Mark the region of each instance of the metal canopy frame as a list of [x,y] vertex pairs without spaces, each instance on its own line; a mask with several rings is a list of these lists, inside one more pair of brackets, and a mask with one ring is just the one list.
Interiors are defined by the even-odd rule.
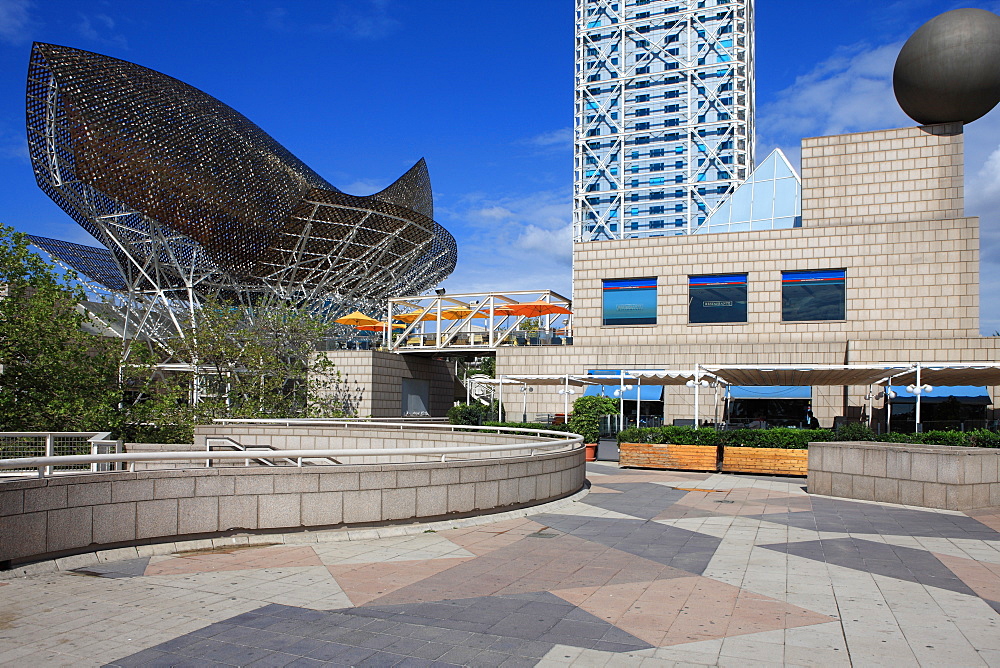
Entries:
[[[399,332],[386,332],[387,349],[394,352],[426,352],[443,350],[462,351],[492,350],[499,346],[513,343],[513,337],[527,317],[503,314],[500,310],[506,306],[531,301],[541,301],[572,310],[571,300],[551,290],[489,292],[408,296],[389,299],[386,315],[389,320],[405,312],[420,313]],[[572,315],[539,315],[539,330],[551,335],[557,322],[564,318],[565,326],[560,329],[570,336],[572,329]],[[450,309],[468,309],[470,313],[459,319],[449,319],[443,316]]]
[[633,380],[640,383],[691,387],[694,391],[694,424],[699,424],[699,396],[701,388],[732,385],[749,386],[791,385],[808,386],[885,386],[905,383],[914,386],[916,409],[915,419],[919,430],[921,395],[934,385],[955,385],[1000,386],[1000,363],[968,363],[964,364],[913,362],[907,363],[872,365],[729,365],[695,364],[692,370],[637,371],[623,370],[620,375],[500,375],[499,380],[501,401],[504,383],[535,385],[563,386],[567,395],[571,386],[600,385],[620,385],[623,389],[626,381]]

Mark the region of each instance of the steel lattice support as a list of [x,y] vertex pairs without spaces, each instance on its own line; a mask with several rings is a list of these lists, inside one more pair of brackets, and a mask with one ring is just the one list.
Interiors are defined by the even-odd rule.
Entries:
[[574,240],[585,241],[694,233],[721,201],[753,170],[754,84],[753,0],[715,0],[710,7],[698,0],[576,0]]

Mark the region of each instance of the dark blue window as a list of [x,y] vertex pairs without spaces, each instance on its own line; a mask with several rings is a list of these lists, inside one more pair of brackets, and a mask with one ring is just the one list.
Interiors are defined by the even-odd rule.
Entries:
[[846,320],[846,270],[825,270],[815,271],[782,272],[782,321],[801,321]]
[[645,325],[656,324],[656,278],[640,278],[638,279],[612,279],[603,281],[603,325]]
[[689,323],[736,323],[747,322],[747,274],[731,275],[695,276],[689,277]]

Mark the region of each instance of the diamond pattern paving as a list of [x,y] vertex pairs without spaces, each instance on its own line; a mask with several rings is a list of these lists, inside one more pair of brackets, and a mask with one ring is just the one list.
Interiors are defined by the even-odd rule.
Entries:
[[994,510],[969,515],[808,496],[800,479],[628,470],[600,463],[590,467],[595,489],[580,501],[521,518],[423,533],[349,541],[317,540],[312,543],[206,550],[103,563],[75,570],[3,580],[0,590],[0,665],[224,666],[659,665],[1000,665],[1000,523]]

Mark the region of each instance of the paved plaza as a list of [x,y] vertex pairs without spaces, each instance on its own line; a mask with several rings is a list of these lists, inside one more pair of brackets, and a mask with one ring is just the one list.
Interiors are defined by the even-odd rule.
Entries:
[[195,549],[189,543],[131,552],[138,556],[62,570],[0,580],[0,664],[28,666],[166,666],[473,665],[478,666],[603,665],[1000,666],[1000,511],[972,515],[806,495],[802,479],[620,469],[608,463],[587,465],[592,489],[577,499],[488,523],[456,522],[430,530],[395,528],[345,537],[342,531],[258,538],[280,543]]

